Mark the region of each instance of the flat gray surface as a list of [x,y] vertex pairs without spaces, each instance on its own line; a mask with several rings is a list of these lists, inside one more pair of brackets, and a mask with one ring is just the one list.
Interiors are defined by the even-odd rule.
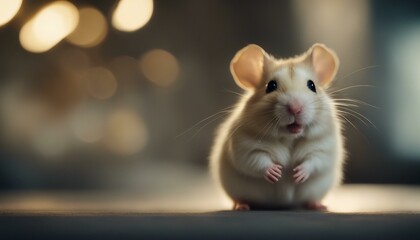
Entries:
[[162,239],[240,239],[248,238],[255,239],[350,239],[354,240],[365,239],[420,239],[420,188],[416,186],[364,185],[344,185],[324,201],[332,212],[286,211],[259,211],[243,212],[219,211],[231,208],[231,203],[221,201],[221,197],[208,181],[204,181],[195,187],[187,188],[188,191],[174,190],[163,195],[147,196],[130,192],[21,192],[0,194],[0,240],[21,238],[40,239]]
[[110,239],[114,238],[123,239],[129,238],[134,239],[223,239],[242,239],[246,238],[261,239],[268,237],[272,239],[384,239],[420,239],[420,215],[412,213],[374,214],[346,214],[311,212],[290,212],[268,211],[234,212],[225,211],[220,212],[185,214],[178,213],[174,214],[157,213],[151,214],[126,213],[122,214],[115,213],[101,214],[96,213],[79,215],[67,214],[51,215],[39,213],[31,214],[0,213],[0,239],[33,238],[78,239],[82,238],[97,239],[95,238]]

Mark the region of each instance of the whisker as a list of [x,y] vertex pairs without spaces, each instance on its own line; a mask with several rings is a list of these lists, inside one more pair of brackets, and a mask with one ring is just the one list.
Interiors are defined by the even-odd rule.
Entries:
[[[348,112],[344,110],[341,110],[340,109],[341,113],[350,115],[351,116],[355,118],[361,122],[366,126],[368,126],[368,125],[363,119],[351,112]],[[347,108],[346,110],[348,110]]]
[[369,142],[369,140],[355,125],[346,117],[342,114],[338,114],[339,117],[345,119],[345,121],[349,123],[358,133],[359,134],[368,142]]
[[366,70],[380,67],[380,65],[370,65],[372,66],[368,66],[354,71],[344,76],[339,79],[337,79],[337,81],[341,81],[345,79],[362,71],[365,71]]
[[272,118],[263,128],[263,129],[260,130],[255,137],[255,138],[259,139],[258,142],[261,142],[261,138],[258,138],[262,132],[263,131],[267,128],[268,125],[270,125],[270,127],[268,127],[268,129],[271,127],[272,123],[275,119],[276,118]]
[[276,129],[279,122],[279,120],[275,115],[273,119],[274,119],[274,120],[270,126],[270,127],[263,137],[260,139],[263,139],[272,129]]
[[281,119],[276,117],[277,119],[275,128],[278,129],[282,126],[279,125],[281,124],[280,120]]
[[334,102],[334,105],[338,107],[360,107],[359,105],[353,104],[348,104],[344,103]]
[[212,118],[222,114],[224,115],[229,113],[232,112],[228,110],[230,110],[236,107],[237,106],[230,106],[226,108],[225,108],[218,112],[202,120],[195,124],[191,127],[175,137],[176,138],[178,138],[184,135],[194,129],[194,128],[199,126],[199,125]]
[[354,129],[360,133],[360,132],[357,128],[348,118],[341,114],[339,114],[339,117],[341,117],[345,119],[345,121],[349,123]]
[[277,118],[278,117],[273,117],[269,122],[270,126],[265,130],[263,134],[254,145],[254,148],[257,147],[257,144],[261,143],[262,139],[272,130],[275,125],[274,122],[276,122]]
[[211,123],[219,119],[225,115],[219,115],[219,116],[209,121],[198,129],[195,134],[191,136],[190,140],[194,138],[202,129]]
[[232,138],[234,134],[239,128],[243,126],[243,124],[239,124],[231,133],[228,137],[227,139],[228,139]]
[[340,92],[351,89],[355,88],[364,87],[369,87],[376,88],[376,86],[370,85],[355,85],[351,86],[345,87],[328,93],[331,94],[332,94]]
[[360,113],[352,109],[347,108],[346,110],[353,112],[353,113],[358,115],[367,121],[377,130],[378,130],[375,124],[372,124],[374,123],[367,118],[367,117]]
[[246,94],[242,93],[243,94],[230,90],[226,89],[222,90],[225,92],[234,94],[238,96],[242,97]]
[[346,98],[342,98],[340,99],[334,99],[334,101],[341,102],[339,101],[344,102],[352,102],[361,104],[377,109],[382,109],[381,107],[375,106],[358,99],[350,99]]

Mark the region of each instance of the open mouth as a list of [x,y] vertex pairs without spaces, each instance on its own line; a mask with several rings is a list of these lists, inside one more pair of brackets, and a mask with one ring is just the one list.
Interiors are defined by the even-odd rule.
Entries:
[[303,130],[303,126],[300,124],[296,122],[292,122],[294,123],[287,125],[287,127],[289,131],[290,132],[294,134],[297,134],[302,132]]

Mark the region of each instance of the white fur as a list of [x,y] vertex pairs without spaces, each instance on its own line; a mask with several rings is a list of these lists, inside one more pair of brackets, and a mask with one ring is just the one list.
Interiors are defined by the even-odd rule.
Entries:
[[[262,82],[259,87],[246,93],[240,100],[236,108],[218,130],[210,157],[211,167],[213,174],[225,192],[234,202],[259,206],[280,207],[299,207],[312,202],[320,202],[327,193],[341,181],[344,156],[343,142],[340,125],[333,102],[325,92],[316,76],[314,71],[304,60],[309,56],[302,56],[291,59],[285,60],[277,60],[270,57],[264,69]],[[303,112],[300,120],[304,125],[303,133],[293,134],[287,131],[286,125],[291,123],[296,119],[287,112],[286,106],[289,101],[299,101],[303,106]],[[273,164],[280,164],[282,168],[282,177],[273,184],[263,179],[266,169]],[[293,169],[301,164],[311,174],[307,180],[301,184],[295,182]],[[279,83],[280,91],[267,94],[265,92],[265,84],[274,77]],[[306,85],[308,78],[316,81],[317,93],[311,92]],[[275,116],[277,121],[271,121]]]

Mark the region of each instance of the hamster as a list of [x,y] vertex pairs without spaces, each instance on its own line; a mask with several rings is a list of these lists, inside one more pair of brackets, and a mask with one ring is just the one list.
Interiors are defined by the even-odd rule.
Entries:
[[325,91],[333,80],[339,67],[339,61],[334,51],[321,44],[314,44],[305,54],[287,59],[277,59],[269,55],[259,46],[251,44],[237,52],[230,64],[230,69],[236,84],[246,91],[230,115],[221,125],[217,132],[210,156],[210,162],[212,173],[225,192],[234,202],[233,210],[245,210],[262,208],[277,209],[303,208],[317,210],[327,210],[321,201],[327,193],[341,182],[343,164],[345,153],[340,121],[333,101]]

